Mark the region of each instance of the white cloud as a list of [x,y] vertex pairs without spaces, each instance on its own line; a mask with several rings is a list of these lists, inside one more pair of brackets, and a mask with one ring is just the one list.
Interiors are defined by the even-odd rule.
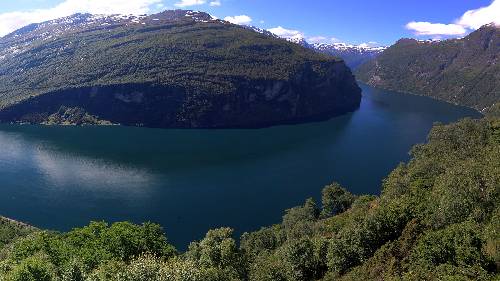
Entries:
[[181,0],[180,2],[173,4],[177,7],[181,7],[181,8],[198,5],[202,5],[206,3],[206,0]]
[[413,30],[418,35],[430,35],[434,36],[445,35],[451,36],[452,35],[464,35],[471,29],[475,30],[486,24],[493,23],[500,25],[500,0],[494,0],[489,6],[467,11],[457,20],[453,23],[448,24],[425,22],[426,21],[418,22],[412,21],[406,25],[406,29]]
[[358,45],[359,46],[365,48],[370,48],[381,47],[382,45],[380,43],[372,41],[368,42],[365,42]]
[[308,38],[307,42],[308,41],[310,43],[319,43],[323,42],[327,40],[327,38],[323,36],[315,36]]
[[381,46],[381,44],[377,42],[373,41],[368,41],[370,42],[365,42],[357,46],[359,46],[365,48],[370,48],[377,47]]
[[252,22],[252,18],[246,15],[240,15],[236,16],[228,16],[223,19],[234,24],[243,25],[247,25],[251,23]]
[[163,2],[160,0],[108,0],[104,1],[100,0],[67,0],[52,8],[32,10],[23,12],[19,11],[0,14],[0,36],[3,36],[31,23],[37,23],[58,18],[69,16],[76,13],[109,14],[146,14],[150,12],[152,7]]
[[406,25],[406,29],[413,30],[418,35],[461,35],[466,33],[467,31],[463,26],[456,24],[443,24],[439,23],[421,22],[411,22]]
[[293,39],[300,39],[304,38],[304,33],[300,31],[296,30],[287,29],[280,26],[273,28],[267,30],[275,34],[280,37],[284,38]]
[[221,1],[219,0],[214,0],[216,1],[211,1],[210,4],[210,6],[214,7],[218,7],[221,6]]
[[333,43],[337,43],[342,41],[341,40],[337,38],[333,37],[329,39],[331,40],[330,41]]
[[489,6],[467,11],[456,23],[465,27],[473,29],[477,29],[486,24],[493,23],[500,26],[500,0],[494,0]]

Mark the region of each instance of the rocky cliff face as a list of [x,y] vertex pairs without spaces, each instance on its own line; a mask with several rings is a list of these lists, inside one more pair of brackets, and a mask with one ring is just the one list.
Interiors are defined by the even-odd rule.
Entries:
[[[214,94],[190,91],[186,88],[149,84],[130,84],[99,86],[60,90],[33,97],[0,110],[0,120],[7,122],[19,122],[57,124],[108,124],[115,123],[124,125],[171,128],[248,128],[269,126],[279,124],[297,123],[324,120],[354,110],[359,106],[360,91],[350,73],[342,63],[334,63],[325,67],[325,72],[322,76],[309,68],[300,71],[288,81],[274,80],[242,80],[235,83],[237,87],[232,94]],[[69,114],[66,108],[78,108],[77,114]],[[94,123],[87,121],[91,117]]]
[[300,46],[212,18],[207,14],[188,11],[169,11],[145,17],[132,17],[80,15],[28,27],[0,39],[0,49],[13,51],[0,53],[0,122],[100,124],[116,123],[126,125],[171,128],[207,128],[256,127],[321,120],[355,110],[359,106],[361,95],[353,75],[342,61],[316,53]]
[[362,81],[377,87],[423,95],[474,108],[478,110],[483,110],[500,101],[500,28],[492,24],[483,27],[464,38],[441,41],[419,41],[412,39],[402,39],[386,50],[379,56],[373,60],[361,66],[356,72],[357,77]]

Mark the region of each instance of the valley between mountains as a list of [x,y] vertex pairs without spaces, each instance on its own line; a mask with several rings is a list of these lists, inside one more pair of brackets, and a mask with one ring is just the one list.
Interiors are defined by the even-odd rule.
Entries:
[[[389,47],[333,43],[312,43],[300,36],[282,38],[267,30],[218,19],[207,13],[188,10],[171,10],[142,16],[78,14],[26,26],[0,38],[0,252],[0,281],[290,281],[427,280],[500,281],[500,25],[493,23],[472,29],[457,22],[450,24],[416,23],[431,27],[463,29],[466,37],[442,40],[401,39]],[[221,1],[195,1],[200,5],[221,6]],[[466,12],[464,16],[484,15],[483,8]]]

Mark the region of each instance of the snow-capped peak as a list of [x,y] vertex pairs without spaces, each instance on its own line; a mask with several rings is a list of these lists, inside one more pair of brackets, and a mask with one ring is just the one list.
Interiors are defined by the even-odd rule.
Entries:
[[371,46],[370,45],[365,43],[358,45],[349,44],[345,43],[330,43],[332,44],[324,43],[314,43],[316,44],[312,44],[313,48],[317,49],[321,51],[326,51],[334,49],[340,51],[347,51],[370,52],[381,52],[387,48],[387,47],[383,46],[379,46],[375,47]]
[[438,43],[442,41],[441,39],[427,39],[425,40],[417,40],[417,42],[422,43]]
[[[354,45],[340,42],[334,43],[310,43],[305,39],[303,34],[299,32],[296,32],[293,34],[287,31],[286,36],[280,36],[273,33],[275,37],[279,37],[288,41],[294,43],[307,47],[321,51],[329,51],[334,49],[340,51],[356,51],[361,53],[368,52],[381,52],[388,48],[385,46],[371,46],[371,44],[363,43],[358,45]],[[263,33],[263,29],[252,27],[252,29],[260,33]],[[266,32],[272,32],[268,30]]]
[[265,29],[260,28],[255,26],[247,25],[242,25],[243,28],[249,29],[261,34],[266,35],[272,37],[278,38],[280,37],[271,32]]

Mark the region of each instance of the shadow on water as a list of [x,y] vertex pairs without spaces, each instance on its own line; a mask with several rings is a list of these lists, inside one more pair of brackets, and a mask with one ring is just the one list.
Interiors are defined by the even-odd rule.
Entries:
[[[291,150],[301,149],[310,145],[328,142],[340,135],[349,124],[352,114],[348,114],[338,118],[333,122],[321,122],[309,124],[279,126],[261,129],[226,129],[222,130],[170,129],[155,129],[117,126],[103,127],[92,126],[86,127],[45,126],[25,125],[0,125],[0,131],[22,136],[23,140],[29,144],[54,153],[99,159],[119,165],[126,165],[155,172],[165,172],[211,166],[223,165],[235,161],[257,161],[263,158],[272,157]],[[331,130],[333,125],[336,130]]]

